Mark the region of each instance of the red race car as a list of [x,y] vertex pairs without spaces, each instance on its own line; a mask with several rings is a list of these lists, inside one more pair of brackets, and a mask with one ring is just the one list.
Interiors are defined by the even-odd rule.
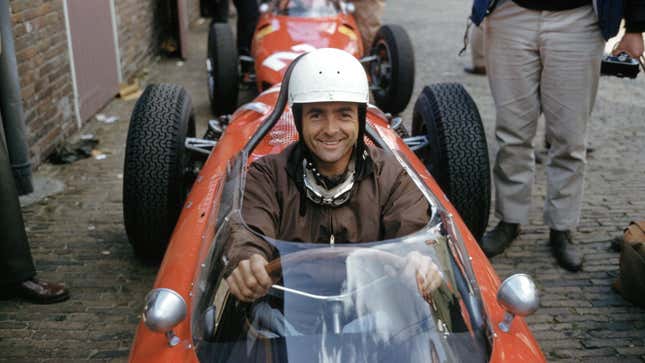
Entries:
[[260,5],[260,16],[253,39],[250,56],[238,56],[234,36],[228,23],[211,22],[208,40],[207,70],[209,99],[214,115],[230,114],[237,108],[239,83],[254,85],[261,92],[280,82],[288,65],[300,54],[317,48],[328,47],[342,49],[357,57],[364,65],[371,80],[371,89],[375,104],[384,112],[397,114],[407,107],[414,85],[414,55],[410,39],[404,29],[397,25],[384,25],[378,31],[370,48],[363,44],[353,15],[353,4],[335,0],[276,0]]
[[[477,244],[487,224],[490,199],[490,183],[486,140],[478,110],[464,88],[457,84],[439,84],[425,87],[415,104],[410,137],[399,119],[369,104],[365,141],[393,155],[421,191],[431,207],[431,216],[425,228],[403,238],[346,245],[327,245],[281,241],[262,236],[280,255],[267,268],[275,283],[266,299],[249,305],[233,298],[223,278],[224,249],[233,228],[246,228],[241,211],[247,166],[262,156],[277,153],[298,139],[283,82],[268,87],[251,102],[239,107],[233,115],[210,121],[206,135],[196,139],[190,95],[181,87],[167,84],[148,86],[133,110],[127,141],[124,178],[124,218],[128,236],[136,254],[145,259],[163,259],[154,287],[146,298],[142,321],[138,327],[129,360],[136,362],[413,362],[546,361],[522,317],[535,312],[539,303],[536,287],[527,275],[513,275],[500,284],[499,278]],[[439,268],[445,284],[430,296],[422,297],[410,281],[404,260],[412,252],[430,257]],[[256,63],[259,83],[265,77]]]

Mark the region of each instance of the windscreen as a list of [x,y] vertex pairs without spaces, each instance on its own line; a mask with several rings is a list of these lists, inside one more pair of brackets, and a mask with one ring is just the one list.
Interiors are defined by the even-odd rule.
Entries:
[[278,0],[274,3],[279,15],[285,15],[297,17],[318,17],[333,16],[339,13],[340,9],[338,1],[330,0]]

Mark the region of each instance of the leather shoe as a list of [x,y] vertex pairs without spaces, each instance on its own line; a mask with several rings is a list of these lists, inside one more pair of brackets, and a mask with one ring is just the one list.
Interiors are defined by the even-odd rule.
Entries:
[[486,67],[482,66],[474,66],[470,65],[464,67],[464,72],[475,75],[486,75]]
[[582,268],[583,260],[574,243],[573,245],[570,231],[559,231],[551,229],[549,241],[551,246],[552,253],[560,266],[570,271],[575,272],[579,271]]
[[10,286],[0,293],[4,299],[13,298],[21,298],[32,303],[43,304],[50,304],[64,301],[69,299],[69,292],[63,283],[55,283],[39,280],[35,278],[31,278],[15,285]]
[[520,232],[520,226],[516,223],[508,223],[501,220],[498,225],[492,230],[485,233],[482,239],[482,248],[487,257],[492,257],[501,253],[513,242]]

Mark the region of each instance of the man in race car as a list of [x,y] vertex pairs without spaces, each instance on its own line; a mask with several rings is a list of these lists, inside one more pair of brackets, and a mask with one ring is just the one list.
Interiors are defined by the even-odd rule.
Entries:
[[[288,98],[300,140],[278,153],[266,156],[254,162],[249,168],[242,207],[243,220],[254,232],[280,240],[335,244],[376,241],[404,236],[422,228],[429,221],[429,204],[409,176],[393,156],[376,147],[366,145],[364,141],[367,105],[369,98],[368,80],[360,62],[350,54],[338,49],[318,49],[303,56],[294,67],[288,85]],[[270,244],[243,228],[234,228],[226,253],[227,263],[225,275],[231,293],[241,301],[250,302],[266,295],[273,282],[264,267],[276,255]],[[441,276],[437,267],[429,257],[413,252],[407,256],[406,265],[416,270],[416,284],[421,294],[427,296],[441,285]]]

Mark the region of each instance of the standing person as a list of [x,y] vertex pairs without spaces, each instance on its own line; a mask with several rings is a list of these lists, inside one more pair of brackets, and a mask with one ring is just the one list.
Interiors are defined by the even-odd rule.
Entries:
[[[260,15],[259,10],[259,5],[257,0],[232,0],[233,5],[235,6],[237,15],[236,26],[237,41],[236,44],[239,55],[250,55],[250,51],[252,40],[256,25]],[[213,17],[212,23],[224,23],[228,22],[229,14],[229,0],[201,0],[206,3],[207,13]]]
[[[544,221],[550,228],[549,241],[553,255],[561,266],[571,271],[579,271],[582,266],[582,256],[572,241],[571,232],[578,225],[583,191],[583,183],[586,160],[587,127],[597,92],[601,58],[606,38],[616,34],[620,16],[608,19],[595,15],[593,0],[475,0],[472,18],[477,25],[487,13],[485,32],[487,71],[497,114],[495,134],[499,146],[493,170],[496,195],[495,213],[500,223],[483,237],[482,248],[489,257],[502,253],[519,234],[521,225],[528,222],[531,192],[534,176],[534,152],[532,144],[539,116],[543,112],[546,122],[546,137],[550,141],[549,156],[546,166],[547,192],[544,209]],[[645,0],[624,0],[627,33],[617,49],[638,57],[643,51],[643,38],[641,32],[645,31]]]
[[36,274],[21,213],[19,201],[11,171],[2,123],[0,121],[0,270],[2,274],[0,278],[0,299],[21,298],[34,303],[46,304],[60,302],[69,299],[69,293],[64,284],[47,282],[35,278]]
[[470,28],[469,41],[471,56],[471,64],[464,67],[464,72],[476,75],[485,75],[486,73],[485,53],[484,34],[483,30],[484,24],[477,26],[473,26]]
[[354,4],[356,10],[353,15],[355,19],[361,35],[364,49],[367,52],[370,48],[377,32],[381,25],[381,17],[382,17],[385,5],[385,0],[351,0]]
[[259,11],[259,6],[257,0],[232,0],[237,10],[237,46],[239,55],[250,55],[251,45],[255,28],[259,19],[260,14]]

